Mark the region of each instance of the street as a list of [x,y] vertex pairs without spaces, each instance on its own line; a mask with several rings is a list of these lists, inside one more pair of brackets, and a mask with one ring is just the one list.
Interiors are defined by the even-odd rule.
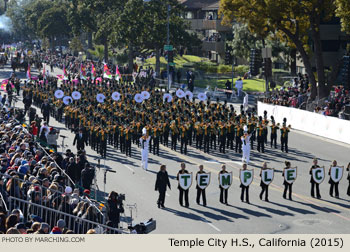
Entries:
[[[193,147],[188,147],[188,155],[179,154],[179,144],[177,152],[160,145],[160,157],[150,154],[148,171],[141,170],[141,150],[132,144],[132,158],[128,157],[108,145],[107,158],[101,160],[101,168],[97,170],[97,184],[100,191],[105,190],[107,194],[112,190],[126,195],[125,208],[125,215],[130,217],[132,208],[133,224],[153,218],[157,221],[157,228],[154,233],[164,234],[211,233],[231,233],[235,234],[244,233],[291,233],[295,234],[310,233],[350,233],[350,198],[346,194],[348,183],[346,172],[339,184],[340,199],[329,197],[328,169],[332,161],[336,159],[340,166],[346,166],[350,162],[349,153],[349,145],[297,131],[291,130],[289,137],[289,153],[281,152],[278,132],[278,149],[271,149],[269,137],[264,153],[256,152],[256,143],[247,169],[254,169],[254,179],[249,189],[251,205],[240,201],[240,191],[239,171],[241,167],[241,154],[228,149],[224,155],[217,150],[208,154]],[[180,167],[180,162],[185,162],[187,170],[195,175],[200,164],[204,165],[204,171],[212,173],[210,184],[206,190],[207,200],[207,206],[197,205],[195,201],[196,196],[195,179],[189,193],[190,204],[189,208],[181,207],[179,203],[176,175]],[[310,178],[309,171],[314,157],[318,157],[320,166],[325,166],[326,178],[320,186],[322,199],[318,200],[310,196]],[[170,178],[171,189],[166,192],[165,209],[159,209],[156,203],[158,196],[158,192],[154,190],[156,175],[161,164],[165,164]],[[291,162],[292,167],[297,166],[297,178],[293,186],[293,201],[282,199],[283,188],[284,190],[282,172],[286,160]],[[234,179],[228,194],[228,206],[219,203],[219,189],[218,174],[224,162],[228,172],[233,172]],[[268,162],[268,168],[275,168],[275,174],[273,182],[269,185],[269,203],[259,199],[259,194],[261,190],[259,173],[263,161]],[[76,152],[76,147],[72,145],[74,134],[64,128],[64,124],[58,122],[51,118],[49,125],[61,130],[60,134],[69,137],[64,140],[67,147]],[[87,146],[86,151],[90,162],[96,164],[99,156]],[[10,68],[7,66],[0,71],[1,80],[10,75]],[[110,168],[117,173],[107,173],[107,182],[104,186],[104,168]],[[15,105],[23,109],[23,105],[20,100]],[[136,209],[128,206],[136,203]],[[25,74],[21,73],[21,78],[25,80]],[[58,138],[60,146],[62,138]],[[56,70],[55,75],[61,73]],[[239,103],[234,106],[239,108]],[[293,125],[293,121],[287,123]],[[36,108],[39,114],[40,109]]]

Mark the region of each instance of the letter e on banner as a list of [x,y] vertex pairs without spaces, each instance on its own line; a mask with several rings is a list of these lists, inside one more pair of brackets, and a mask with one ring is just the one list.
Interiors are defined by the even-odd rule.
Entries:
[[183,190],[187,190],[191,187],[192,183],[192,173],[187,173],[189,174],[184,173],[186,174],[179,174],[179,185]]
[[198,172],[197,177],[197,185],[200,189],[204,189],[209,185],[210,181],[210,173],[205,173],[199,174]]
[[297,168],[290,168],[288,169],[284,169],[284,177],[286,182],[290,184],[294,182],[296,180],[297,174]]

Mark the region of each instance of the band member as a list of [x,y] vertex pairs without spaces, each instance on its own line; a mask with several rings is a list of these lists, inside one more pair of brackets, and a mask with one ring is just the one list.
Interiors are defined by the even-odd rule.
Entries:
[[[206,196],[205,189],[203,189],[199,188],[198,183],[197,184],[196,188],[197,190],[197,196],[196,201],[199,206],[200,202],[200,198],[202,194],[203,207],[204,206],[206,206]],[[203,169],[204,169],[203,165],[199,165],[199,170],[196,175],[196,181],[197,179],[197,174],[201,174],[205,173]]]
[[[228,189],[224,189],[221,185],[219,185],[220,191],[220,201],[223,205],[224,204],[228,205],[227,201],[228,195]],[[222,169],[219,173],[219,177],[220,175],[221,174],[229,173],[226,170],[226,166],[224,165],[222,165]]]
[[318,162],[318,161],[315,157],[313,160],[313,164],[311,168],[310,167],[310,171],[309,173],[311,176],[310,182],[311,184],[311,196],[315,198],[314,189],[316,185],[316,195],[318,199],[321,199],[321,197],[319,188],[319,184],[317,183],[316,182],[313,178],[312,173],[312,169],[318,168],[321,167],[317,164]]
[[[261,179],[260,187],[261,185],[262,190],[259,196],[261,200],[262,200],[262,198],[265,191],[265,201],[269,202],[268,197],[268,189],[269,185],[265,184]],[[260,172],[260,177],[262,177],[262,170],[265,170],[267,169],[267,163],[265,162],[264,161],[262,169]]]
[[[335,191],[335,197],[338,198],[339,198],[339,188],[338,190],[339,181],[337,182],[334,181],[330,175],[329,183],[330,185],[330,189],[329,193],[332,198],[333,196],[333,191]],[[331,168],[333,167],[337,167],[337,162],[338,161],[334,160],[331,167],[330,166],[329,173],[327,174],[331,175]]]
[[[249,205],[250,204],[249,199],[249,184],[248,186],[244,186],[242,182],[241,183],[240,185],[241,189],[241,201],[244,202],[244,192],[246,195],[246,201]],[[243,163],[242,169],[245,170],[247,170],[247,164],[245,163]]]
[[176,147],[178,136],[178,129],[176,125],[175,126],[175,122],[173,123],[172,123],[170,127],[171,131],[171,149],[176,151]]
[[[182,207],[183,205],[183,198],[185,198],[185,207],[189,207],[189,196],[188,198],[189,189],[185,190],[180,187],[180,185],[178,186],[179,192],[179,202]],[[185,163],[181,163],[181,168],[178,173],[177,176],[177,180],[179,180],[179,174],[186,174],[190,173],[185,169]]]
[[243,155],[242,156],[242,163],[245,162],[247,164],[249,164],[250,158],[250,147],[251,149],[250,143],[250,139],[251,135],[247,133],[247,128],[245,125],[244,129],[245,128],[244,134],[241,138],[242,144]]
[[261,151],[263,154],[264,152],[264,139],[265,139],[264,135],[265,133],[263,125],[260,121],[257,128],[257,149],[259,153]]
[[290,131],[290,126],[286,127],[286,123],[284,121],[283,126],[281,129],[281,149],[283,153],[284,149],[287,154],[288,152],[288,134]]
[[[283,172],[282,175],[284,177],[284,181],[283,183],[285,187],[284,189],[283,198],[286,199],[287,192],[289,191],[289,200],[292,200],[292,187],[293,183],[290,183],[286,181],[286,177],[284,176],[285,172]],[[291,169],[291,163],[288,161],[285,162],[286,168],[285,166],[284,170]]]
[[160,171],[157,173],[157,177],[155,186],[155,190],[159,192],[159,197],[157,202],[158,208],[163,207],[161,208],[165,208],[164,204],[165,202],[165,197],[167,185],[171,191],[171,187],[167,171],[166,172],[166,167],[165,165],[161,165],[160,167]]
[[274,146],[275,149],[277,149],[277,132],[279,128],[278,125],[280,124],[275,125],[275,121],[273,119],[272,124],[270,127],[271,129],[271,139],[270,137],[271,143],[271,149]]
[[147,131],[144,127],[142,131],[143,135],[140,139],[141,147],[141,158],[142,156],[141,166],[143,169],[147,171],[148,167],[148,150],[150,138],[151,137],[147,135]]

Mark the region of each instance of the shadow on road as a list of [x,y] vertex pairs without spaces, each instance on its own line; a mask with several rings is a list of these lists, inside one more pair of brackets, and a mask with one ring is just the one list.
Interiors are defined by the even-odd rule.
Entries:
[[294,212],[302,214],[316,214],[315,212],[300,208],[298,208],[287,205],[282,204],[275,202],[270,201],[270,203],[277,206],[284,207]]

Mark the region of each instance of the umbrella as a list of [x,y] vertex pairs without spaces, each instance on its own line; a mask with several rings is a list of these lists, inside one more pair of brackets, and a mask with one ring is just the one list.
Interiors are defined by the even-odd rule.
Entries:
[[176,91],[176,93],[177,97],[181,98],[185,97],[185,92],[183,90],[179,89]]
[[74,100],[79,100],[81,97],[81,93],[78,91],[74,91],[74,93],[73,91],[71,95]]
[[148,91],[142,91],[141,94],[144,100],[145,99],[149,99],[150,95]]
[[205,101],[207,98],[206,94],[204,93],[199,93],[197,97],[200,101]]
[[137,103],[141,103],[143,100],[143,96],[142,95],[138,93],[138,94],[135,95],[134,98]]
[[56,90],[54,95],[55,95],[56,98],[59,99],[63,98],[64,94],[65,93],[61,90]]
[[63,99],[63,103],[66,105],[68,105],[73,102],[73,101],[72,97],[68,96],[65,96]]
[[100,93],[96,95],[96,98],[99,103],[103,103],[106,97],[102,94]]
[[113,92],[112,94],[112,98],[115,102],[116,101],[120,100],[120,93],[118,92]]

